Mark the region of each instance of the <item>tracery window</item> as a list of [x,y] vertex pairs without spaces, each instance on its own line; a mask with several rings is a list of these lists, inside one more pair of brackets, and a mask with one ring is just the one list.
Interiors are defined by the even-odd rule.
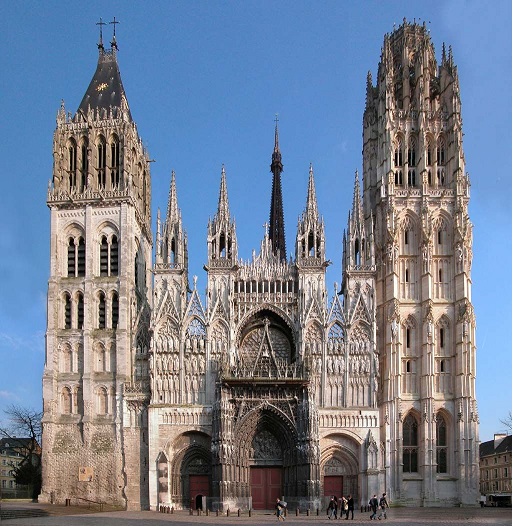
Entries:
[[448,459],[447,428],[445,420],[439,412],[436,417],[436,451],[437,473],[448,473]]
[[81,182],[80,180],[81,189],[85,188],[87,183],[88,165],[88,142],[87,138],[83,138],[81,142],[81,146],[80,169],[80,174]]
[[111,138],[111,143],[110,145],[111,153],[111,187],[116,189],[119,185],[120,179],[120,147],[118,138],[115,136]]
[[118,256],[119,252],[118,245],[118,240],[116,235],[114,235],[109,239],[106,235],[102,235],[100,245],[100,276],[113,276],[118,275]]
[[105,188],[106,178],[106,146],[105,141],[102,136],[97,143],[97,166],[98,188]]
[[68,145],[68,166],[69,186],[70,190],[75,188],[77,183],[76,177],[77,167],[77,146],[75,140],[71,139]]
[[418,423],[414,416],[410,413],[403,422],[403,427],[402,431],[403,439],[403,472],[408,473],[414,473],[418,472]]

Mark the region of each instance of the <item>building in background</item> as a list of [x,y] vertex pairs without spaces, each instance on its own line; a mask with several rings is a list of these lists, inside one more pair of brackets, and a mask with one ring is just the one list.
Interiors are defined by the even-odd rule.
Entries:
[[0,438],[0,495],[4,498],[32,498],[31,488],[27,485],[21,485],[17,484],[15,470],[21,466],[24,462],[29,462],[38,467],[40,463],[41,448],[37,442],[29,438],[8,437],[10,438]]
[[[51,257],[43,396],[43,502],[81,497],[144,509],[163,505],[178,508],[272,508],[278,494],[294,506],[318,508],[328,495],[353,494],[357,503],[366,505],[371,495],[385,490],[394,503],[413,506],[474,505],[478,502],[478,416],[475,395],[475,321],[471,298],[472,228],[468,214],[470,182],[465,169],[458,74],[451,50],[443,49],[439,66],[426,25],[404,23],[385,37],[375,84],[369,73],[363,122],[363,185],[358,173],[354,177],[353,202],[343,236],[343,254],[330,249],[317,199],[313,166],[305,179],[305,203],[295,233],[293,258],[286,258],[281,181],[282,157],[276,125],[271,163],[272,184],[261,189],[271,195],[270,219],[258,251],[247,261],[238,251],[237,233],[228,198],[228,176],[221,170],[218,206],[207,226],[207,294],[204,302],[188,272],[188,246],[173,172],[165,216],[158,214],[154,233],[150,221],[151,183],[149,158],[129,109],[117,63],[116,37],[107,51],[100,37],[98,67],[74,116],[60,108],[53,142],[54,170],[47,198],[51,219]],[[342,290],[326,290],[327,251],[343,259]]]
[[480,489],[481,495],[486,496],[486,504],[498,506],[511,506],[512,472],[512,440],[511,435],[503,434],[495,434],[493,440],[481,442],[479,452],[480,456],[479,460],[480,470]]

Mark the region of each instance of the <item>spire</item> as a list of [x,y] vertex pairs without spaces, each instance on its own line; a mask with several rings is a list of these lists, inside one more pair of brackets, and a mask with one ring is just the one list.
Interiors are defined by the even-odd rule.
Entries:
[[179,218],[178,203],[177,199],[176,182],[176,175],[174,170],[172,170],[170,188],[168,200],[168,204],[166,218],[166,223],[171,223],[176,222]]
[[357,225],[362,225],[363,220],[363,216],[361,196],[359,176],[358,171],[355,172],[354,191],[353,196],[352,219]]
[[314,221],[318,219],[318,210],[315,190],[315,186],[313,168],[312,164],[310,164],[309,173],[309,178],[307,198],[306,209],[306,214],[310,220]]
[[217,217],[216,217],[218,221],[228,220],[230,215],[229,210],[228,196],[227,191],[226,178],[226,174],[224,164],[222,165],[221,178],[218,205]]
[[116,24],[120,23],[115,19],[111,22],[114,26],[114,35],[111,43],[112,49],[105,51],[103,43],[103,26],[108,25],[101,20],[96,24],[100,26],[100,39],[98,44],[99,54],[97,68],[82,100],[77,111],[84,115],[88,114],[90,110],[97,111],[101,119],[110,117],[111,110],[114,118],[118,118],[121,112],[126,112],[129,120],[132,121],[116,58],[117,43],[115,33]]
[[279,147],[278,124],[278,118],[276,115],[275,124],[275,142],[272,156],[271,171],[273,173],[272,194],[271,200],[270,221],[269,235],[274,255],[279,253],[280,261],[286,261],[285,235],[283,213],[283,204],[281,184],[281,174],[283,170],[283,165],[281,159],[281,153]]

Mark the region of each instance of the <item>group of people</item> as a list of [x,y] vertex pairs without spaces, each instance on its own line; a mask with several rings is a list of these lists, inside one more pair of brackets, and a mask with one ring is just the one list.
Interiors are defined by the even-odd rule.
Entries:
[[[386,519],[387,517],[386,510],[389,506],[386,496],[384,492],[379,500],[379,502],[376,494],[371,498],[369,502],[369,506],[371,507],[372,513],[370,517],[371,520],[377,520],[375,519],[381,520],[382,516]],[[378,517],[377,513],[379,508],[380,512]]]
[[330,502],[327,509],[328,517],[330,519],[337,519],[339,505],[340,503],[340,519],[344,513],[345,515],[345,520],[349,519],[349,513],[351,513],[351,519],[354,520],[354,499],[350,493],[347,498],[343,496],[339,499],[335,496],[330,498]]

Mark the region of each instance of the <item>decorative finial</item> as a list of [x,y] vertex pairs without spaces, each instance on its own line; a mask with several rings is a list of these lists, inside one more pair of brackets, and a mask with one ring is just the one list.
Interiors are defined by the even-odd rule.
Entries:
[[104,49],[103,42],[103,35],[102,26],[107,24],[103,22],[101,17],[100,16],[100,20],[95,24],[100,26],[100,36],[98,45],[98,49],[102,50]]
[[279,120],[278,117],[278,113],[276,113],[275,116],[275,143],[274,150],[275,152],[279,151],[279,147],[278,130],[278,124]]
[[121,23],[115,19],[117,18],[114,16],[113,21],[109,22],[109,24],[113,24],[114,25],[113,34],[113,38],[111,42],[112,49],[113,48],[118,49],[116,39],[116,24],[117,24]]

